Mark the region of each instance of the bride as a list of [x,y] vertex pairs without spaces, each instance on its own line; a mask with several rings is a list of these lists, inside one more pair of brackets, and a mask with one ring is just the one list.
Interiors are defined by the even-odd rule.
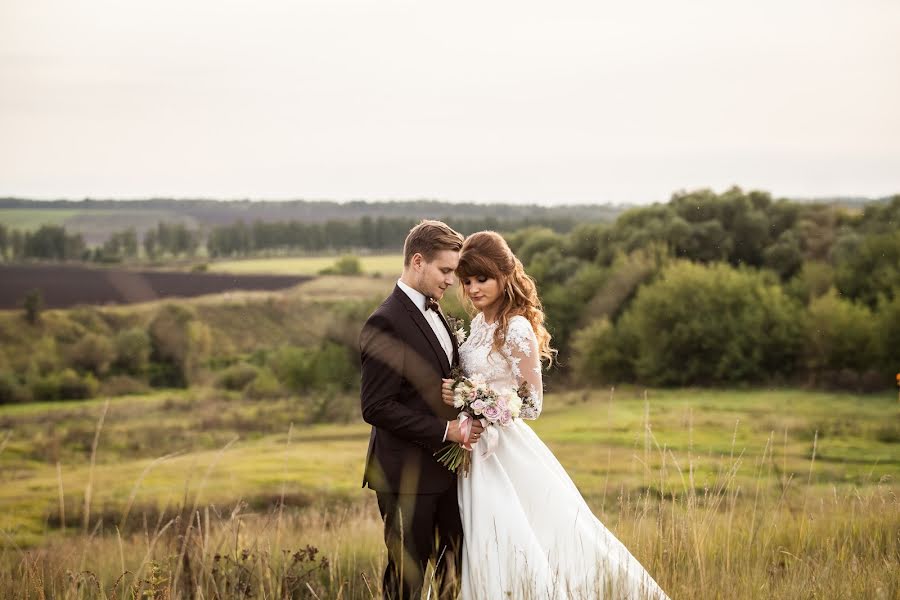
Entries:
[[[491,452],[483,442],[474,446],[469,476],[459,478],[458,501],[464,532],[461,597],[466,600],[505,598],[560,598],[663,599],[667,596],[621,542],[595,517],[560,463],[527,424],[517,418],[509,427],[497,427],[499,440]],[[542,407],[542,359],[552,363],[553,352],[535,286],[500,234],[487,231],[468,236],[462,248],[457,272],[465,299],[478,311],[471,324],[471,332],[458,351],[465,376],[481,375],[494,390],[516,388],[526,382],[534,409],[522,411],[522,419],[537,419]],[[450,380],[444,380],[443,400],[452,405]]]

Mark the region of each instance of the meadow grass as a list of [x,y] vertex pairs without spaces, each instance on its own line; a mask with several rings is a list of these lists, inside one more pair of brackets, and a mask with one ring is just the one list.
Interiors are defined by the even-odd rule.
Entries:
[[[214,261],[209,263],[208,271],[240,274],[263,273],[268,274],[315,275],[324,269],[333,266],[339,257],[338,255],[283,257]],[[387,255],[370,255],[358,256],[364,274],[380,274],[386,276],[398,277],[403,268],[403,259],[401,254],[391,254]]]
[[52,209],[15,209],[5,208],[0,210],[0,222],[9,228],[30,231],[35,230],[44,225],[62,225],[69,219],[83,212],[78,210]]
[[87,209],[5,208],[0,210],[0,222],[10,228],[31,231],[35,230],[44,225],[64,225],[71,232],[81,233],[90,240],[104,240],[111,231],[119,231],[133,227],[140,230],[148,226],[155,226],[159,222],[182,222],[194,227],[198,224],[192,217],[184,217],[172,211],[158,210],[109,210]]
[[[358,488],[369,428],[362,423],[306,425],[296,401],[248,402],[232,397],[172,391],[165,400],[158,395],[111,401],[62,404],[40,413],[0,409],[0,462],[4,480],[0,493],[2,544],[0,586],[9,597],[163,597],[364,598],[378,597],[384,553],[373,493]],[[895,598],[899,590],[898,444],[885,428],[897,422],[898,408],[894,395],[872,397],[787,390],[629,390],[548,393],[544,415],[531,424],[559,458],[597,514],[673,598]],[[35,452],[39,440],[59,435],[63,462]],[[153,440],[151,447],[129,447],[127,440]],[[195,436],[162,435],[178,428]]]

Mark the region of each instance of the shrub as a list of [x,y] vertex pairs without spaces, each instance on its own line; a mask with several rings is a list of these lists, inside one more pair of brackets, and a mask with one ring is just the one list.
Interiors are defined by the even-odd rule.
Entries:
[[216,386],[225,389],[237,391],[242,390],[255,380],[259,374],[259,369],[253,365],[243,362],[229,366],[220,373],[216,379]]
[[634,380],[632,357],[632,353],[628,348],[627,337],[621,329],[614,328],[608,319],[602,317],[576,333],[573,339],[574,374],[577,381],[585,385],[613,383]]
[[36,376],[29,383],[31,394],[34,401],[43,402],[56,401],[60,399],[60,394],[59,377],[55,374],[46,374],[48,375]]
[[900,351],[898,347],[900,343],[900,290],[891,301],[881,298],[876,315],[876,345],[878,357],[878,369],[892,380],[896,373],[900,373]]
[[167,385],[179,387],[186,387],[195,375],[200,365],[207,355],[212,343],[211,333],[206,325],[196,320],[196,313],[188,307],[170,303],[162,306],[151,322],[149,329],[152,350],[151,357],[157,364],[150,367],[151,381],[154,385]]
[[116,351],[112,342],[107,338],[98,334],[88,333],[72,346],[69,351],[69,364],[78,369],[100,375],[106,373],[116,356]]
[[[848,371],[858,376],[877,363],[877,346],[875,342],[875,325],[872,319],[872,314],[868,307],[845,299],[839,296],[836,290],[832,289],[829,293],[813,301],[809,308],[810,325],[808,333],[807,358],[810,370],[828,379],[834,379],[834,374],[844,371]],[[856,387],[850,383],[853,378],[845,374],[839,377],[838,387]]]
[[826,263],[808,261],[803,264],[801,269],[784,287],[785,292],[800,301],[805,305],[828,292],[833,285],[834,277],[832,268]]
[[311,387],[318,389],[325,389],[331,387],[335,387],[346,390],[351,389],[358,380],[358,371],[347,349],[332,342],[325,342],[317,351],[312,354],[312,359],[309,364],[309,372]]
[[40,319],[40,314],[43,307],[43,300],[40,290],[31,290],[26,295],[23,301],[23,307],[25,314],[26,321],[30,324],[33,325],[37,324]]
[[148,366],[152,347],[150,337],[145,330],[138,327],[121,331],[115,337],[115,367],[123,372],[135,375],[143,374]]
[[30,402],[31,398],[31,394],[29,390],[19,382],[18,378],[14,374],[5,372],[0,374],[0,404],[9,404]]
[[307,348],[287,346],[281,348],[271,356],[269,365],[280,381],[287,388],[296,392],[311,390],[321,390],[330,388],[351,389],[358,380],[357,366],[346,348],[333,342],[326,341],[318,348]]
[[256,399],[277,398],[284,395],[284,391],[275,374],[268,368],[259,369],[257,376],[244,388],[244,397],[251,399]]
[[721,264],[706,266],[680,262],[664,270],[659,280],[640,289],[635,299],[616,327],[634,337],[633,356],[636,376],[644,382],[659,385],[681,385],[765,380],[774,375],[788,375],[795,371],[800,358],[804,324],[801,307],[786,296],[777,285],[772,285],[764,274]]
[[351,255],[347,255],[341,257],[330,267],[321,270],[319,273],[323,275],[333,275],[351,276],[363,274],[360,260],[356,257]]
[[71,369],[66,369],[57,376],[58,393],[60,400],[83,399],[90,398],[95,396],[99,387],[96,379],[90,372],[83,377]]
[[852,251],[836,253],[835,281],[841,293],[874,308],[881,296],[892,298],[900,288],[900,230],[889,234],[872,235],[863,237]]

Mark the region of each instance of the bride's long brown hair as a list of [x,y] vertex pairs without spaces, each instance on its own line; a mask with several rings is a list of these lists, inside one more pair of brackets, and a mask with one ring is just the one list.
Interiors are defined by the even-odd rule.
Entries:
[[[521,262],[513,253],[504,238],[494,231],[481,231],[468,236],[463,243],[456,273],[460,279],[481,276],[496,279],[502,291],[496,320],[498,325],[494,333],[493,349],[499,352],[504,343],[509,320],[513,316],[520,315],[528,319],[536,335],[540,356],[547,361],[550,366],[557,351],[550,346],[551,337],[544,324],[545,317],[534,280],[526,273]],[[467,310],[470,314],[474,314],[475,308],[465,292],[465,288],[460,284],[460,293]]]

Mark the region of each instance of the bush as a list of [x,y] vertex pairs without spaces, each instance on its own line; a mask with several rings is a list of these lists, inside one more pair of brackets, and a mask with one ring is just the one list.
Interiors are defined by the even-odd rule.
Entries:
[[93,374],[89,373],[83,377],[71,369],[66,369],[57,377],[58,395],[61,400],[87,399],[96,396],[99,385]]
[[200,365],[208,353],[212,342],[211,333],[206,325],[196,320],[196,315],[193,309],[175,304],[166,304],[159,310],[150,324],[149,331],[152,349],[151,357],[156,364],[150,366],[151,384],[160,385],[186,387],[195,376]]
[[29,382],[30,386],[31,395],[34,401],[41,402],[47,402],[61,400],[60,392],[59,377],[55,374],[49,374],[35,377]]
[[[875,341],[875,327],[870,310],[866,306],[849,301],[839,296],[836,290],[832,289],[829,293],[813,301],[809,308],[810,325],[807,347],[807,358],[810,370],[821,375],[838,373],[843,370],[848,370],[858,375],[873,367],[877,360],[877,347]],[[855,387],[849,385],[845,374],[841,379],[840,387]]]
[[31,290],[25,295],[23,302],[23,307],[26,320],[29,324],[34,325],[38,323],[43,306],[43,299],[40,290]]
[[287,346],[281,348],[271,356],[269,365],[281,383],[287,388],[296,392],[334,388],[351,389],[358,380],[358,369],[348,350],[342,346],[333,342],[325,342],[318,348],[307,348]]
[[144,329],[138,327],[121,331],[115,337],[115,367],[120,371],[134,375],[139,375],[145,372],[148,366],[152,347],[150,337]]
[[647,383],[661,385],[715,384],[766,380],[775,375],[789,375],[795,371],[801,355],[804,324],[800,305],[786,297],[777,285],[772,285],[764,274],[720,264],[707,267],[680,261],[664,270],[660,279],[640,289],[630,307],[617,324],[622,335],[634,336],[634,346],[632,350],[636,376]]
[[216,379],[216,386],[224,389],[236,391],[242,390],[255,380],[259,374],[259,369],[253,365],[241,362],[228,367],[221,372]]
[[362,269],[360,260],[356,257],[351,255],[347,255],[339,258],[333,266],[321,270],[318,274],[325,275],[332,275],[353,276],[362,274]]
[[827,263],[808,261],[803,264],[801,269],[784,287],[785,292],[806,305],[814,299],[824,295],[833,286],[834,276],[832,268]]
[[88,333],[72,346],[69,351],[69,364],[77,369],[101,375],[107,372],[111,364],[116,358],[116,351],[112,342],[107,338],[98,334]]
[[853,251],[837,253],[836,259],[835,280],[838,288],[842,294],[850,298],[864,303],[871,308],[875,307],[880,297],[891,298],[900,291],[900,230],[890,234],[873,235],[862,238]]
[[277,398],[284,395],[284,391],[275,374],[268,368],[259,369],[257,376],[244,388],[244,396],[249,399],[258,399]]
[[29,390],[19,382],[18,378],[13,373],[0,373],[0,404],[12,404],[29,402],[31,399],[31,394]]
[[631,357],[633,353],[628,349],[628,340],[621,330],[615,329],[607,318],[600,318],[576,333],[573,340],[574,374],[577,381],[586,385],[616,383],[635,379]]
[[890,302],[883,297],[879,303],[876,318],[876,345],[878,357],[878,370],[883,373],[893,381],[895,374],[900,373],[900,351],[898,347],[900,343],[900,290]]

